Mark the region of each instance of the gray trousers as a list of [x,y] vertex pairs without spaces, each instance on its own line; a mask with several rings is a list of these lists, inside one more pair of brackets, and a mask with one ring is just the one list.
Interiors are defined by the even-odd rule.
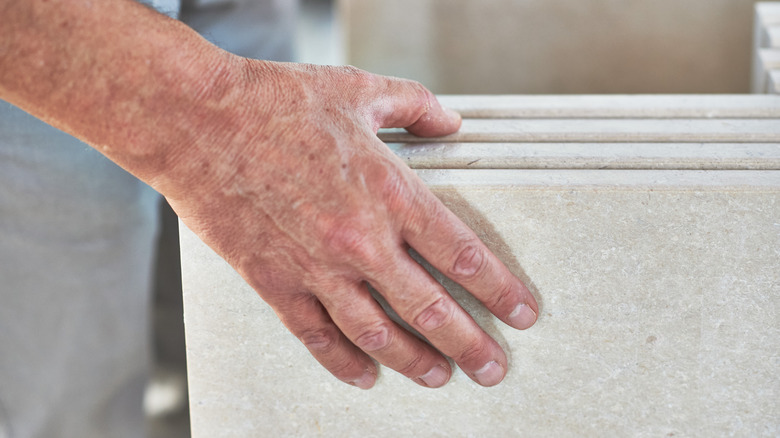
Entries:
[[[7,103],[0,100],[0,438],[77,437],[144,437],[142,398],[149,366],[149,301],[160,198],[158,194],[83,143],[47,125]],[[214,42],[241,55],[265,59],[290,60],[296,6],[293,0],[244,0],[224,1],[192,0],[182,5],[181,17]],[[176,2],[160,0],[157,6],[171,15],[178,14]]]

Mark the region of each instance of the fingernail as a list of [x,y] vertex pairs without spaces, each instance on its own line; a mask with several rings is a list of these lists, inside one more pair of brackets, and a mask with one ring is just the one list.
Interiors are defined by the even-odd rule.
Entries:
[[449,372],[439,364],[431,369],[425,374],[419,377],[418,380],[422,381],[423,385],[428,387],[435,388],[442,386],[449,380]]
[[513,327],[520,329],[524,329],[528,328],[534,324],[537,318],[536,313],[529,306],[524,303],[520,303],[515,308],[508,316],[508,320]]
[[354,380],[349,383],[359,388],[366,390],[372,388],[375,382],[376,378],[373,374],[367,372],[358,379]]
[[502,381],[504,374],[503,369],[496,361],[490,361],[474,373],[475,378],[480,385],[487,386],[493,386]]

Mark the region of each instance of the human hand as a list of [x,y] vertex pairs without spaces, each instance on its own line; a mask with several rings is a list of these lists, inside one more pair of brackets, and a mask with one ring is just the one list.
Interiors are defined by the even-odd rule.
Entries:
[[[377,373],[372,358],[425,386],[437,387],[446,383],[452,373],[448,362],[436,349],[449,356],[473,379],[486,387],[501,382],[508,366],[504,352],[408,253],[409,246],[415,249],[435,267],[468,289],[504,322],[521,330],[534,324],[538,305],[527,289],[424,185],[375,135],[379,127],[404,127],[417,136],[438,136],[457,131],[461,117],[442,108],[431,93],[417,83],[372,75],[355,69],[252,62],[245,77],[258,78],[246,94],[236,96],[231,114],[241,107],[242,119],[210,121],[237,130],[227,135],[215,129],[208,146],[181,160],[197,172],[182,179],[179,190],[167,190],[167,198],[185,223],[236,268],[326,369],[342,380],[365,389],[373,386]],[[431,342],[436,350],[392,321],[370,294],[366,284],[372,285],[401,317]],[[273,100],[249,98],[245,96],[274,96]]]

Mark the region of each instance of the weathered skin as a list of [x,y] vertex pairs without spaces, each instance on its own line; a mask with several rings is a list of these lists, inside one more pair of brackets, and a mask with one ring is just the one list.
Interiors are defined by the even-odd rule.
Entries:
[[[72,0],[0,0],[0,97],[82,139],[165,195],[185,224],[229,262],[276,312],[319,362],[340,380],[365,388],[373,386],[377,374],[374,359],[425,386],[439,387],[451,376],[450,364],[438,351],[449,356],[476,382],[489,387],[502,381],[507,365],[505,353],[408,253],[409,246],[481,300],[499,319],[521,330],[534,324],[538,306],[526,287],[427,188],[375,135],[379,127],[404,127],[420,137],[444,135],[458,130],[461,117],[442,108],[431,93],[415,82],[372,75],[350,67],[323,67],[249,60],[233,56],[208,43],[185,26],[127,0],[84,2]],[[368,292],[367,283],[380,292],[399,315],[431,342],[435,349],[392,322]]]

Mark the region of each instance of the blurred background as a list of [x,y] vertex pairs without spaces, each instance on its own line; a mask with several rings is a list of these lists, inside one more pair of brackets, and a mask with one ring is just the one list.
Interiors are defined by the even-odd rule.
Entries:
[[[295,43],[297,61],[318,64],[350,64],[371,72],[416,79],[438,94],[459,94],[749,93],[754,0],[300,0]],[[155,374],[147,392],[146,403],[152,438],[183,438],[189,436],[186,388],[186,370],[176,216],[166,207],[158,262],[154,316]]]
[[439,94],[555,93],[744,93],[749,91],[750,61],[754,0],[393,0],[338,0],[335,26],[341,34],[342,48],[336,51],[334,61],[349,63],[373,72],[417,79]]

